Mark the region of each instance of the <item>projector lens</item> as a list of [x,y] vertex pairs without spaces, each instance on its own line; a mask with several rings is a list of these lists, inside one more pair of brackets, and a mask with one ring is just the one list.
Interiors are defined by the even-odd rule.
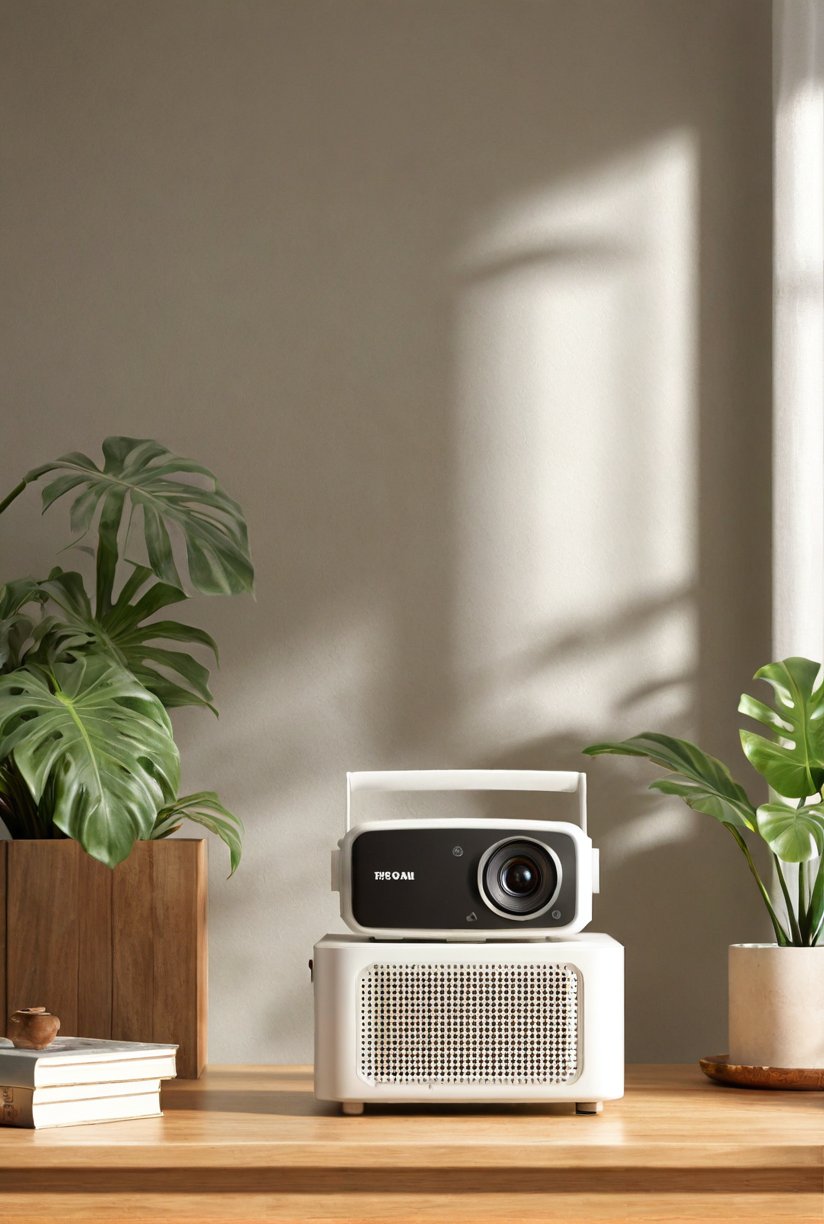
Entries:
[[501,868],[499,874],[499,880],[504,891],[513,896],[527,896],[533,893],[538,887],[541,881],[541,874],[538,864],[526,857],[511,858]]
[[479,890],[486,905],[502,916],[522,919],[532,917],[546,910],[555,899],[559,891],[560,867],[556,855],[540,842],[519,838],[504,841],[492,846],[481,859],[478,875]]

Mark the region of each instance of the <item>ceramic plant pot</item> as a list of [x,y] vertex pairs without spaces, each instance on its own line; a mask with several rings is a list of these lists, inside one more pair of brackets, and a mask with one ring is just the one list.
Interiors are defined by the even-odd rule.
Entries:
[[9,1020],[8,1037],[16,1048],[39,1050],[46,1048],[54,1039],[60,1028],[60,1019],[42,1006],[21,1009],[13,1013]]
[[729,1061],[734,1064],[786,1068],[824,1068],[824,948],[783,947],[773,944],[736,944],[729,947]]

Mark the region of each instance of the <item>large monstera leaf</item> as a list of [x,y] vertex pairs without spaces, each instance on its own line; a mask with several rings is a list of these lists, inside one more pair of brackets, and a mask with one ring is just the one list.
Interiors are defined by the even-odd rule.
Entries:
[[80,573],[55,569],[40,586],[43,592],[61,611],[60,621],[54,624],[50,636],[63,640],[69,650],[82,654],[89,650],[106,653],[132,673],[143,686],[156,695],[167,709],[188,705],[203,705],[213,710],[208,669],[188,652],[160,647],[157,642],[184,642],[206,647],[217,657],[217,646],[211,636],[201,629],[172,620],[148,620],[161,608],[187,600],[185,593],[177,587],[154,581],[151,570],[136,565],[112,606],[98,618],[94,613]]
[[583,750],[588,755],[613,754],[644,757],[672,772],[672,776],[652,781],[650,788],[666,794],[677,795],[692,808],[713,817],[721,823],[754,830],[756,822],[756,812],[744,790],[731,776],[725,765],[690,742],[658,733],[647,732],[624,741],[595,744]]
[[158,810],[176,795],[179,778],[179,760],[169,720],[160,701],[108,658],[94,653],[71,662],[53,664],[52,669],[24,668],[0,678],[0,762],[10,756],[37,803],[49,787],[53,825],[79,842],[89,854],[111,867],[126,858],[135,840],[150,837]]
[[79,538],[86,534],[96,518],[99,540],[97,558],[97,612],[102,615],[110,605],[119,553],[121,528],[126,512],[131,526],[136,511],[140,511],[149,565],[155,575],[170,586],[184,588],[174,558],[172,533],[179,535],[185,547],[189,578],[194,589],[207,594],[234,594],[252,590],[253,573],[245,521],[240,506],[221,489],[212,472],[201,464],[176,456],[154,440],[114,436],[103,441],[104,467],[100,468],[84,453],[72,452],[30,471],[2,505],[1,510],[28,484],[50,474],[57,473],[43,488],[43,510],[70,492],[74,494],[71,509],[71,527]]
[[740,712],[756,720],[773,732],[775,738],[771,739],[750,730],[740,730],[742,747],[748,759],[778,794],[787,798],[805,798],[818,794],[824,784],[824,684],[816,683],[821,664],[805,658],[792,657],[760,667],[753,678],[766,680],[773,687],[775,709],[746,694],[742,695],[738,708]]

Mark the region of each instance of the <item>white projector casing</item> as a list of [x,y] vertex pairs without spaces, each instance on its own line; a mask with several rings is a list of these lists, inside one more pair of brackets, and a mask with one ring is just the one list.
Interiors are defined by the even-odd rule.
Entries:
[[361,1113],[364,1103],[513,1102],[572,1102],[581,1113],[599,1112],[603,1101],[623,1097],[623,947],[605,934],[585,933],[561,940],[497,940],[488,943],[448,941],[376,941],[359,935],[327,935],[315,946],[313,965],[315,1012],[315,1094],[320,1100],[340,1102],[345,1113]]
[[[580,772],[524,770],[424,770],[347,773],[346,828],[331,861],[331,889],[340,893],[340,913],[345,924],[352,932],[381,939],[541,940],[549,937],[557,939],[582,931],[592,919],[592,894],[599,892],[599,855],[587,833],[586,775]],[[483,895],[467,896],[452,926],[437,926],[402,920],[390,903],[387,907],[394,925],[361,922],[353,907],[353,856],[360,839],[398,831],[423,838],[436,828],[454,834],[456,843],[473,834],[482,833],[487,827],[503,840],[519,832],[539,845],[556,836],[567,846],[568,867],[564,874],[554,852],[550,850],[558,866],[559,890],[563,880],[564,914],[547,904],[545,918],[526,921],[508,912],[497,930],[482,921],[493,907]],[[355,796],[367,792],[411,792],[484,791],[565,793],[577,796],[578,824],[544,820],[519,820],[482,818],[378,820],[360,821],[355,814]],[[401,882],[398,902],[409,886]],[[451,883],[443,882],[441,891],[448,892]]]

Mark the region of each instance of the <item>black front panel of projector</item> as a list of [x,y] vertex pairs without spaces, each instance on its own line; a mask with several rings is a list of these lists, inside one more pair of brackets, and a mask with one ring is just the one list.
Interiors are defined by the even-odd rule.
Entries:
[[[364,928],[408,930],[493,930],[510,929],[514,932],[538,928],[564,927],[575,918],[576,845],[572,837],[560,831],[537,832],[533,829],[497,828],[491,824],[479,828],[459,829],[449,827],[364,831],[352,842],[352,912],[357,923]],[[480,859],[497,842],[524,839],[546,845],[557,855],[561,865],[561,887],[549,910],[532,918],[508,918],[495,913],[483,899],[477,882]]]

